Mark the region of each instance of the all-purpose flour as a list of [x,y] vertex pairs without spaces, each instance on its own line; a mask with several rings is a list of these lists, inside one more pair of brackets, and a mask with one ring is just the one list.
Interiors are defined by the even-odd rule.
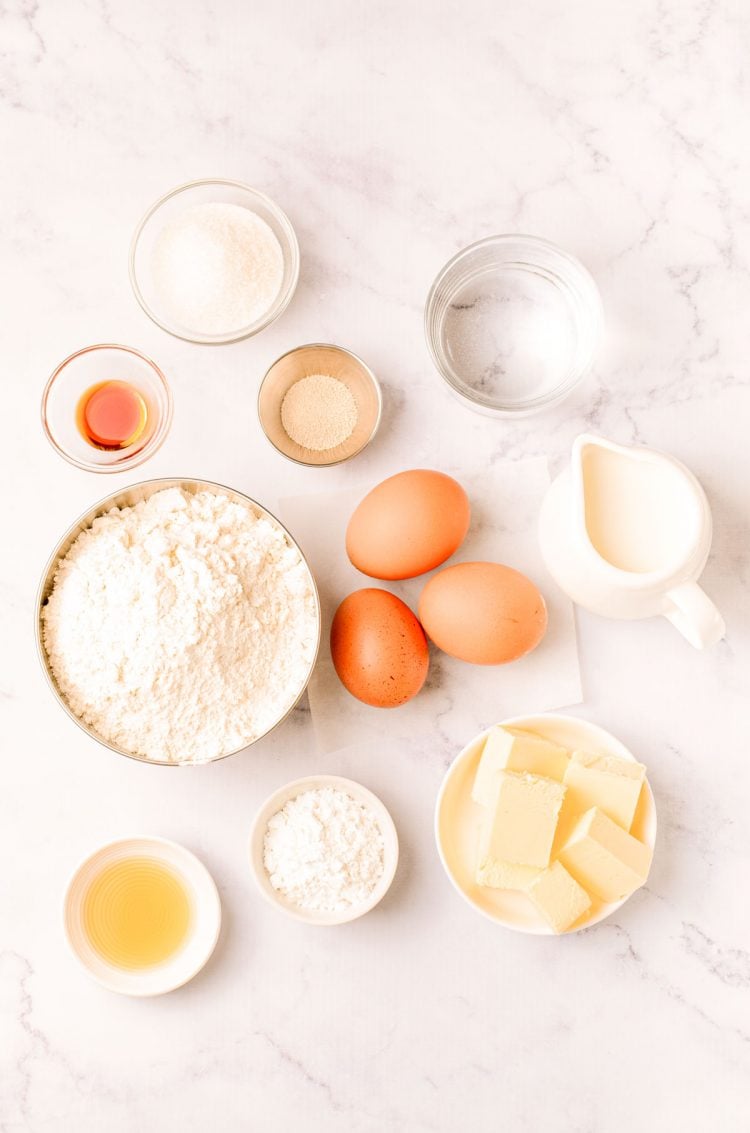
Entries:
[[207,490],[192,494],[175,488],[163,490],[132,508],[114,509],[81,533],[59,565],[50,599],[43,610],[44,641],[59,688],[73,712],[108,740],[133,753],[170,761],[201,761],[238,749],[266,732],[295,702],[312,664],[317,641],[317,614],[312,579],[299,553],[279,527],[247,506]]
[[303,792],[287,802],[269,821],[264,841],[264,865],[274,888],[299,907],[308,910],[339,911],[365,903],[381,878],[384,868],[384,839],[375,816],[363,805],[341,790],[326,787]]

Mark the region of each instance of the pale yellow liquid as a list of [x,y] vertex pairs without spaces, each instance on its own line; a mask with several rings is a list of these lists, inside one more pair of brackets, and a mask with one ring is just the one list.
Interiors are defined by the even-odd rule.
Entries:
[[154,859],[146,857],[132,857],[122,859],[104,868],[94,879],[85,895],[83,903],[83,922],[85,931],[93,948],[109,964],[124,969],[142,969],[163,963],[178,951],[187,937],[191,919],[190,899],[184,884],[176,872]]
[[680,471],[667,462],[645,461],[595,445],[587,445],[583,451],[583,478],[586,528],[590,541],[601,556],[620,570],[638,573],[658,570],[688,554],[697,533],[697,512],[693,492]]

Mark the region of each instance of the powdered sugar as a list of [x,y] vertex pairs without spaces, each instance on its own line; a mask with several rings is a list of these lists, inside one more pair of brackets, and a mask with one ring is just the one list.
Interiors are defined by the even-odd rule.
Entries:
[[203,761],[242,747],[266,732],[295,702],[309,672],[317,646],[318,618],[312,578],[299,552],[279,526],[247,505],[210,491],[189,492],[170,487],[129,508],[111,510],[78,537],[57,569],[53,590],[43,611],[44,641],[59,688],[73,712],[107,740],[135,754],[169,761]]
[[163,229],[155,243],[152,266],[154,283],[173,318],[185,329],[203,335],[224,335],[250,327],[270,309],[281,288],[284,270],[283,252],[276,236],[268,224],[248,208],[229,203],[209,202],[187,208]]
[[288,900],[302,909],[337,912],[364,904],[372,894],[384,872],[384,839],[376,818],[367,807],[344,792],[331,787],[305,791],[287,802],[269,821],[264,841],[264,865],[273,887]]

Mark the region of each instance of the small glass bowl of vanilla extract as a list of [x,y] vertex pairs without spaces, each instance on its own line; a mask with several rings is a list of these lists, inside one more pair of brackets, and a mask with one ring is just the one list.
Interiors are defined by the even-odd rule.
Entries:
[[172,416],[172,395],[165,376],[153,361],[134,348],[111,344],[97,344],[80,349],[60,363],[49,378],[43,393],[41,411],[43,428],[51,444],[61,456],[72,464],[88,471],[104,473],[125,471],[144,462],[161,446],[169,429]]

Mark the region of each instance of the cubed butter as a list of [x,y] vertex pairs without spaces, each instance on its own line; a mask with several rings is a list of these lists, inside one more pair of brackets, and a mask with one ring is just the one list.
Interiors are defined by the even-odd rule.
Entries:
[[569,751],[534,734],[516,728],[497,725],[488,734],[481,756],[472,791],[472,799],[481,805],[494,807],[501,774],[505,771],[526,772],[562,781],[569,759]]
[[527,892],[539,911],[556,933],[562,933],[578,920],[591,906],[591,900],[585,889],[577,882],[560,862],[556,861],[548,868],[540,872],[528,887]]
[[499,860],[491,860],[478,867],[476,877],[477,883],[481,886],[491,888],[522,891],[527,889],[531,882],[540,875],[541,870],[537,867],[516,864]]
[[591,894],[607,902],[615,901],[629,895],[646,882],[653,853],[650,848],[625,831],[598,807],[593,807],[578,820],[560,852],[559,859],[574,878]]
[[534,775],[501,772],[494,808],[487,812],[480,834],[479,868],[499,862],[544,868],[548,865],[559,814],[565,794],[565,786],[554,780]]
[[566,800],[566,812],[580,814],[596,806],[628,832],[631,828],[647,768],[642,764],[612,756],[596,755],[581,751],[574,751],[564,774],[564,781],[568,789]]

